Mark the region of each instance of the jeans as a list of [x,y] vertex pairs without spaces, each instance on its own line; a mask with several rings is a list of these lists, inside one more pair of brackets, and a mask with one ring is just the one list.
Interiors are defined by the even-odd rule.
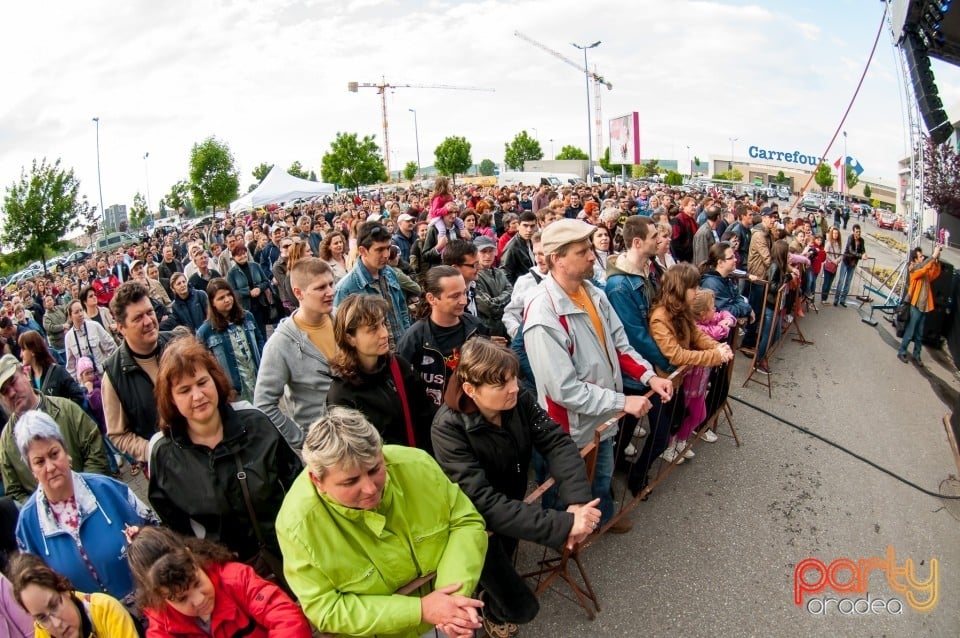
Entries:
[[848,294],[850,286],[852,282],[856,266],[848,266],[845,262],[841,262],[839,270],[839,277],[834,305],[845,304],[846,298]]
[[[780,338],[780,323],[779,318],[775,318],[773,309],[769,308],[765,308],[764,313],[764,318],[760,336],[760,342],[757,351],[757,361],[762,360],[766,355],[770,343],[776,343]],[[773,336],[771,341],[771,331]]]
[[616,437],[610,437],[601,442],[598,450],[592,485],[592,497],[600,499],[599,508],[601,512],[600,526],[605,525],[614,515],[614,503],[611,490],[615,461],[615,445]]
[[837,272],[829,272],[824,267],[822,271],[823,275],[823,282],[821,290],[821,302],[826,304],[834,279],[836,278]]
[[518,543],[518,539],[495,534],[489,538],[488,548],[479,581],[480,587],[485,593],[484,598],[486,604],[482,613],[497,625],[506,622],[521,624],[530,622],[539,612],[539,603],[533,592],[524,580],[517,572],[513,564],[512,557]]
[[910,317],[906,326],[904,333],[898,352],[899,355],[906,355],[906,354],[911,339],[914,343],[914,348],[913,357],[917,360],[921,359],[921,342],[924,330],[924,326],[926,313],[911,305],[910,310]]

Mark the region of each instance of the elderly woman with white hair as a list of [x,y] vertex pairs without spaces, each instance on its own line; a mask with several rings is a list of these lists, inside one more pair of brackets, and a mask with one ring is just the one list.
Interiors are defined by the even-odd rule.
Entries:
[[156,516],[125,484],[104,475],[73,472],[59,427],[46,413],[34,410],[22,415],[17,422],[15,436],[18,450],[38,481],[39,487],[22,507],[16,530],[18,544],[22,550],[38,555],[55,571],[67,577],[80,592],[106,592],[117,599],[132,601],[133,583],[125,555],[128,536],[144,525],[158,524]]
[[[480,602],[470,598],[479,578],[487,546],[484,521],[472,503],[424,450],[402,446],[384,445],[376,428],[357,410],[334,407],[311,426],[301,451],[307,468],[294,482],[276,519],[276,531],[284,559],[284,571],[288,584],[301,603],[304,613],[319,631],[356,636],[386,635],[415,638],[435,627],[452,638],[471,636],[481,626],[479,615]],[[434,573],[435,577],[407,596],[395,592],[403,586]]]

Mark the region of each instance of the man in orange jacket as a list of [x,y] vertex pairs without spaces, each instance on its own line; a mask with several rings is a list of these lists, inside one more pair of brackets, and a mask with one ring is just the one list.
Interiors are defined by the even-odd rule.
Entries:
[[910,316],[898,352],[898,359],[904,363],[908,362],[906,351],[911,340],[914,342],[913,362],[919,367],[924,367],[921,358],[921,342],[926,314],[934,309],[933,294],[931,284],[941,274],[941,267],[939,259],[942,247],[938,245],[934,250],[931,257],[925,258],[921,247],[917,247],[911,251],[911,260],[909,266],[909,288],[908,297],[910,305]]

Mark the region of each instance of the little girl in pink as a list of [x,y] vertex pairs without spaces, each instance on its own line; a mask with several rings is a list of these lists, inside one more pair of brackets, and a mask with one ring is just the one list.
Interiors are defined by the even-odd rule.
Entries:
[[[689,369],[683,380],[684,400],[687,413],[676,436],[678,450],[683,449],[684,443],[694,431],[707,417],[706,398],[711,367],[697,366]],[[721,343],[725,342],[730,330],[737,324],[736,318],[728,311],[715,311],[715,298],[712,290],[700,288],[691,306],[698,329],[713,339]],[[703,440],[714,443],[717,439],[716,434],[708,430],[703,436]]]
[[[429,218],[429,224],[437,226],[438,234],[437,250],[442,253],[448,241],[448,236],[451,230],[447,228],[443,218],[448,212],[454,212],[458,210],[450,191],[449,181],[446,177],[440,176],[435,180],[434,193],[430,203]],[[458,216],[453,220],[457,231],[454,237],[461,236],[464,228],[462,219]]]

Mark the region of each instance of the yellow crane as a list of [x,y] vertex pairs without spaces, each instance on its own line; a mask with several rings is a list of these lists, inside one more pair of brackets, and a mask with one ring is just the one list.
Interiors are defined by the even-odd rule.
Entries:
[[611,91],[614,85],[596,71],[596,66],[592,72],[579,63],[516,30],[515,36],[537,47],[578,70],[589,75],[594,84],[594,117],[596,148],[596,158],[602,158],[604,154],[603,139],[603,128],[600,87],[604,86]]
[[393,84],[386,82],[383,77],[379,83],[354,82],[348,82],[348,91],[355,93],[361,88],[371,88],[376,89],[381,98],[381,104],[385,162],[388,178],[391,172],[390,159],[386,94],[387,89],[407,88],[428,89],[457,90],[482,91],[493,92],[495,89],[476,87],[445,85],[405,84]]

